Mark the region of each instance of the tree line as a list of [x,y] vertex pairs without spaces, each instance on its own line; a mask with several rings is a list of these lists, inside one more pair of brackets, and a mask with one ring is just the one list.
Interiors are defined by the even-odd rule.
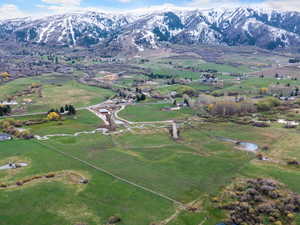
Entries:
[[57,109],[50,109],[47,114],[49,114],[53,112],[60,114],[65,114],[65,113],[69,115],[76,115],[77,112],[74,106],[72,105],[64,105],[66,106],[61,106],[59,110]]

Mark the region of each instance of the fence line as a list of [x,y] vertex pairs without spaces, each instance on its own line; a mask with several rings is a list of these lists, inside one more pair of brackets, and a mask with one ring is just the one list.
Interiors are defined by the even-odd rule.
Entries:
[[174,199],[163,194],[145,187],[140,185],[121,177],[114,174],[102,168],[96,166],[86,161],[79,158],[58,150],[52,146],[48,145],[45,144],[40,141],[36,141],[36,142],[45,147],[74,160],[76,160],[94,169],[112,177],[121,181],[125,183],[129,184],[145,191],[153,194],[159,197],[174,203],[184,209],[186,208],[184,204]]

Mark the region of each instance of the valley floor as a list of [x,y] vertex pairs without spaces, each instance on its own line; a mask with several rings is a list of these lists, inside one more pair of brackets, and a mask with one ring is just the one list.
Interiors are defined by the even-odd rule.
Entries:
[[[109,224],[128,225],[215,225],[228,220],[230,212],[219,207],[222,202],[217,201],[223,193],[240,180],[256,178],[272,179],[282,183],[285,189],[300,195],[300,167],[295,162],[300,162],[299,139],[300,128],[286,129],[277,119],[291,119],[300,123],[299,108],[300,104],[295,98],[293,107],[289,108],[290,101],[280,100],[284,107],[272,110],[269,101],[277,102],[268,91],[276,86],[285,89],[300,87],[300,79],[287,76],[279,79],[267,72],[265,77],[258,75],[259,71],[289,69],[296,73],[295,67],[278,64],[288,61],[289,55],[278,54],[262,51],[254,55],[257,49],[247,48],[241,53],[240,49],[188,48],[182,49],[178,46],[171,46],[177,51],[182,50],[184,54],[165,52],[161,55],[153,50],[125,60],[128,64],[105,62],[87,57],[74,59],[74,68],[85,68],[89,73],[77,70],[72,74],[46,74],[39,76],[16,79],[0,86],[1,101],[11,100],[11,117],[0,117],[0,123],[14,121],[18,132],[25,129],[35,136],[31,140],[22,140],[14,135],[12,140],[0,141],[0,166],[23,163],[28,166],[0,171],[0,225],[105,225]],[[209,108],[214,107],[215,101],[237,103],[242,96],[246,102],[260,103],[271,110],[242,116],[220,117],[210,114]],[[78,111],[75,116],[63,112],[58,120],[47,119],[47,112],[51,109],[58,110],[72,103]],[[256,127],[244,121],[264,119],[269,127]],[[245,151],[239,144],[244,142],[258,145],[258,151]],[[300,216],[296,213],[285,225],[300,225]],[[212,72],[219,80],[211,83],[205,80],[205,74]],[[61,66],[72,65],[63,54],[59,56]],[[41,55],[41,60],[50,63],[47,55]],[[174,138],[175,127],[178,131],[179,138]],[[274,225],[274,222],[266,220],[265,225]],[[103,85],[103,79],[113,79]],[[148,60],[149,53],[157,55]],[[213,55],[216,62],[209,61]],[[203,103],[212,99],[212,104]],[[195,55],[198,50],[203,54]],[[273,68],[274,62],[278,68]],[[35,121],[43,122],[30,124]]]

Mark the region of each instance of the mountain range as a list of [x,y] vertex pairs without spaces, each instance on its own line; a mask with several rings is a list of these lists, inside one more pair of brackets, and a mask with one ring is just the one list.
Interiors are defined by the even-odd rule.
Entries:
[[148,48],[154,49],[167,44],[180,44],[184,45],[199,44],[221,45],[230,46],[249,45],[269,49],[296,47],[300,44],[300,12],[287,12],[270,9],[242,8],[238,8],[211,9],[203,10],[169,9],[144,13],[123,13],[83,12],[63,14],[36,19],[28,18],[5,20],[0,21],[0,40],[3,41],[41,45],[73,47],[76,46],[86,47],[101,46],[124,46],[135,49],[138,51],[143,51]]

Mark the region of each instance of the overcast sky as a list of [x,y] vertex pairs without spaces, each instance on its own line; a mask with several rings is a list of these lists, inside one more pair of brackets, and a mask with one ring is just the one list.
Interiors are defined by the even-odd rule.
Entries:
[[287,10],[300,11],[300,0],[0,0],[0,19],[14,18],[18,17],[35,16],[40,16],[49,15],[73,11],[86,10],[102,10],[109,11],[107,10],[123,12],[127,10],[156,8],[160,9],[163,7],[175,7],[208,8],[225,7],[248,6],[266,7]]

